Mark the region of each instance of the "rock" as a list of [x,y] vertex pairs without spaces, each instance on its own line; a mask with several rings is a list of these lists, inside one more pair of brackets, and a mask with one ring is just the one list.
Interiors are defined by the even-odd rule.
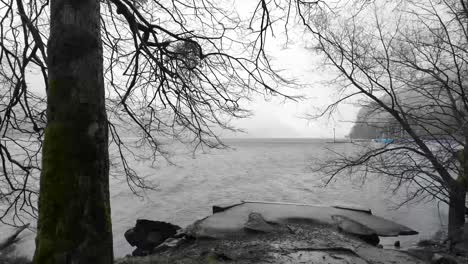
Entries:
[[244,224],[244,229],[251,231],[267,233],[274,232],[276,228],[272,225],[266,222],[262,215],[259,213],[253,212],[251,213],[250,213],[248,217],[248,221]]
[[431,264],[458,264],[458,262],[453,258],[449,256],[445,256],[438,254],[434,254],[434,255],[432,259]]
[[394,247],[399,248],[400,248],[401,244],[400,246],[400,242],[399,240],[395,241],[394,246]]
[[137,248],[132,252],[132,256],[135,257],[141,257],[146,256],[152,253],[148,250],[144,250],[140,248]]
[[137,219],[135,227],[130,229],[125,232],[125,237],[129,244],[138,248],[133,252],[133,256],[142,256],[147,255],[157,246],[165,241],[166,239],[174,236],[180,228],[179,226],[164,222],[147,220],[143,219]]
[[135,230],[135,228],[129,228],[124,234],[124,236],[129,244],[132,246],[136,246],[136,244],[138,239],[137,235],[138,236]]

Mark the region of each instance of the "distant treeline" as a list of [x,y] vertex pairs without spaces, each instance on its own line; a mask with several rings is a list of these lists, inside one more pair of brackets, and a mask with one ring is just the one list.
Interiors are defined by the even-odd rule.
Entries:
[[[461,127],[456,120],[456,117],[451,109],[445,106],[445,102],[446,97],[439,93],[438,106],[429,104],[427,99],[417,94],[413,91],[409,91],[405,90],[398,95],[403,98],[399,98],[400,107],[399,114],[405,117],[413,130],[421,137],[431,139],[449,138],[453,139],[459,137]],[[392,115],[385,111],[378,105],[374,102],[369,103],[363,103],[359,111],[354,125],[349,135],[350,138],[370,139],[377,138],[408,138],[409,136]],[[388,101],[389,99],[385,98],[381,101]]]
[[358,113],[354,126],[353,126],[349,135],[350,138],[371,139],[385,137],[389,136],[387,132],[390,130],[390,122],[386,122],[391,118],[385,118],[385,115],[381,113],[378,114],[372,111],[372,107],[362,107]]

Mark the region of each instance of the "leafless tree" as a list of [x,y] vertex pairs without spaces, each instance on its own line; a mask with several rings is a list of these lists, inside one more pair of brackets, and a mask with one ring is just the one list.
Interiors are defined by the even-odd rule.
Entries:
[[333,160],[327,162],[323,167],[331,176],[330,180],[340,173],[349,172],[365,176],[372,172],[394,179],[395,188],[413,186],[409,199],[416,199],[427,196],[449,204],[449,238],[454,244],[459,241],[464,222],[468,167],[466,143],[468,139],[467,115],[468,105],[467,89],[468,7],[465,0],[430,1],[375,1],[345,14],[321,12],[320,16],[302,15],[303,21],[316,41],[315,50],[324,56],[325,64],[338,75],[332,85],[339,87],[341,96],[336,103],[328,107],[325,112],[333,111],[339,103],[350,100],[365,107],[358,122],[364,122],[368,126],[375,126],[377,132],[395,141],[390,144],[368,144],[361,146],[360,151],[347,155],[339,155]]
[[[233,129],[227,121],[231,118],[242,118],[249,114],[240,104],[256,93],[275,95],[291,98],[283,88],[291,84],[276,73],[271,67],[265,46],[272,33],[273,23],[282,22],[285,29],[304,7],[322,7],[323,1],[258,1],[248,21],[243,21],[233,9],[231,1],[198,0],[194,1],[124,0],[81,1],[69,0],[5,0],[0,2],[0,132],[2,137],[0,143],[1,172],[0,179],[0,220],[5,223],[23,225],[23,215],[39,216],[35,263],[63,263],[69,261],[83,263],[110,263],[112,259],[112,240],[108,189],[109,159],[108,148],[115,147],[128,183],[132,190],[149,187],[129,165],[128,157],[156,159],[166,156],[159,139],[173,139],[199,147],[219,147],[223,145],[215,132],[216,128]],[[135,151],[125,139],[129,134],[138,137],[137,146],[149,151]],[[39,180],[41,194],[37,193]]]

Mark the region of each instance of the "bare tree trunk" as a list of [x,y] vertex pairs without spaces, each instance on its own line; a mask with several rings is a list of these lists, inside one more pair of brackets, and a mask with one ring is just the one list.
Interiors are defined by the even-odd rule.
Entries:
[[49,75],[48,106],[47,110],[48,122],[45,134],[40,187],[38,231],[36,239],[36,250],[33,263],[91,263],[96,264],[113,262],[112,235],[110,211],[108,174],[109,170],[108,147],[108,129],[105,108],[105,94],[103,77],[102,46],[100,32],[100,1],[88,0],[51,0],[51,26],[48,48],[48,65]]
[[455,182],[449,185],[449,213],[448,234],[448,238],[450,243],[450,247],[452,250],[454,246],[462,240],[466,209],[466,183],[468,179],[468,160],[464,157],[468,157],[467,148],[465,148],[457,154],[460,166],[460,174]]
[[456,187],[452,187],[450,192],[449,213],[448,236],[450,242],[451,248],[457,243],[461,242],[463,233],[463,229],[465,221],[465,212],[466,192],[466,188],[461,184]]

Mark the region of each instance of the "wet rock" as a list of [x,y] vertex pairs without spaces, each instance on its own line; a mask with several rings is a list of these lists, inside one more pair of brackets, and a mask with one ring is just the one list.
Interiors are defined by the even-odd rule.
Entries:
[[132,253],[132,256],[135,257],[141,257],[146,256],[152,253],[151,252],[150,250],[145,250],[140,248],[136,248]]
[[375,245],[374,246],[378,245],[380,241],[379,237],[375,234],[371,234],[373,235],[354,235],[359,238],[365,242],[371,245]]
[[166,239],[174,236],[180,228],[179,226],[164,222],[148,220],[144,219],[137,219],[135,227],[130,229],[125,232],[125,237],[129,244],[138,248],[132,253],[135,256],[143,256],[147,255],[157,246],[164,242]]
[[250,213],[248,217],[248,221],[244,224],[244,229],[248,230],[249,231],[260,232],[267,233],[274,232],[276,228],[272,225],[266,222],[262,215],[259,213],[253,212],[251,213]]

